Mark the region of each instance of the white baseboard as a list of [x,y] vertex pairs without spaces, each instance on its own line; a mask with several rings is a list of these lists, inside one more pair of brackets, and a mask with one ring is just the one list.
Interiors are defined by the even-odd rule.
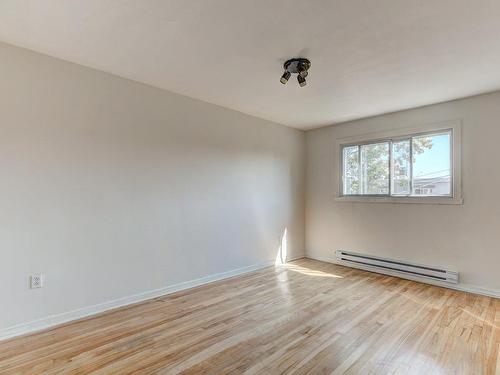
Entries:
[[20,324],[0,330],[0,340],[2,340],[43,330],[72,321],[84,318],[117,308],[155,298],[206,284],[228,278],[240,275],[265,268],[274,265],[275,261],[271,260],[262,263],[211,275],[197,279],[184,282],[137,294],[105,302],[91,306],[78,309],[54,315],[33,321]]
[[[387,270],[380,270],[375,273],[386,274],[392,276],[411,280],[442,287],[462,291],[486,296],[496,298],[500,298],[500,291],[480,287],[473,285],[461,283],[455,284],[446,283],[427,279],[416,276],[407,275]],[[345,264],[341,262],[337,261],[337,259],[333,257],[326,257],[314,254],[306,254],[305,258],[341,265],[347,267],[360,269],[371,272],[375,272],[373,269],[371,269],[362,265]]]

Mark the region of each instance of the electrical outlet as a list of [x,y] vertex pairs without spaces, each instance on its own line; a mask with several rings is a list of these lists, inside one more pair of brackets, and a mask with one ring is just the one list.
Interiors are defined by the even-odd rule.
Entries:
[[34,274],[30,276],[30,287],[31,289],[42,288],[43,286],[43,275],[41,274]]

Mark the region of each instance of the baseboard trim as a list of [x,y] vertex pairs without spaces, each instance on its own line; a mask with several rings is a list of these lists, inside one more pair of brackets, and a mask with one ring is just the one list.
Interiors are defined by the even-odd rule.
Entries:
[[263,269],[274,265],[275,260],[270,260],[262,263],[211,275],[193,280],[188,281],[137,294],[132,295],[86,307],[28,322],[5,328],[0,330],[0,340],[3,340],[44,330],[69,322],[89,317],[114,309],[141,302],[173,293],[221,280],[241,275],[247,273]]
[[[419,282],[455,290],[477,294],[500,299],[500,291],[480,287],[473,285],[460,283],[456,284],[452,284],[441,282],[404,274],[387,270],[381,270],[376,272],[387,275]],[[332,257],[332,258],[311,254],[306,254],[305,258],[341,265],[347,267],[359,269],[371,272],[375,272],[374,270],[362,265],[345,264]]]

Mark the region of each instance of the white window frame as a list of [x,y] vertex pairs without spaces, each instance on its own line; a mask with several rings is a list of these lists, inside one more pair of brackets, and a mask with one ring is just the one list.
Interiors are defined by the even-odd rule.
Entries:
[[[338,160],[335,173],[337,180],[336,200],[347,202],[382,203],[410,203],[433,204],[463,204],[461,176],[461,139],[462,125],[460,120],[450,121],[408,128],[402,128],[391,130],[371,133],[336,139],[336,153]],[[426,134],[438,133],[441,132],[451,132],[451,168],[452,172],[451,181],[452,194],[448,196],[415,196],[365,195],[343,195],[343,148],[349,146],[382,142],[387,141],[396,141]],[[393,183],[389,180],[389,184]]]

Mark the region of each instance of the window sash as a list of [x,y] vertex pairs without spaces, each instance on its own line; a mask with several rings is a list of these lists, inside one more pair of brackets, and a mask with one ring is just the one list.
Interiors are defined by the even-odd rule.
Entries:
[[[394,137],[374,139],[362,142],[358,142],[342,144],[340,148],[341,168],[341,192],[340,196],[347,197],[379,197],[402,198],[454,198],[454,180],[455,176],[454,159],[454,141],[453,128],[432,131],[415,133],[413,134]],[[413,170],[414,159],[413,150],[413,142],[414,138],[418,138],[424,136],[438,136],[440,135],[449,135],[450,181],[450,193],[437,195],[417,195],[413,194],[414,179]],[[358,194],[346,194],[344,149],[350,147],[358,147],[358,180],[361,184],[361,147],[366,145],[379,144],[381,143],[389,143],[389,153],[388,157],[389,169],[389,181],[388,194],[361,194],[361,187]],[[393,194],[393,169],[394,165],[393,158],[393,144],[404,141],[409,141],[410,148],[409,155],[409,194]]]

